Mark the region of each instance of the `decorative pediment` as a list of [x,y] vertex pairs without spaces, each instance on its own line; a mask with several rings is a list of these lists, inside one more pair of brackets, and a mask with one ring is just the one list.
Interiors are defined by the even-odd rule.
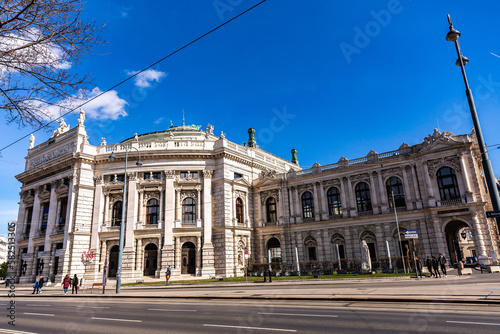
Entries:
[[277,174],[276,170],[264,170],[266,171],[261,171],[260,175],[259,173],[259,178],[260,180],[264,180],[266,178],[270,178],[274,179],[277,178]]
[[236,190],[235,193],[235,197],[238,198],[238,197],[244,199],[246,198],[247,194],[247,193],[242,191]]
[[197,199],[197,192],[193,191],[182,191],[180,195],[181,201],[185,200],[184,199],[189,197],[196,201]]
[[309,191],[313,192],[313,185],[311,184],[306,184],[302,185],[298,185],[297,188],[299,192],[300,193],[304,191]]
[[241,178],[238,178],[233,181],[233,185],[241,185],[245,187],[251,187],[251,183],[247,181],[244,177],[239,177]]
[[440,132],[436,129],[434,129],[433,135],[429,135],[423,139],[424,146],[419,152],[424,152],[441,149],[442,148],[447,148],[454,145],[461,144],[453,138],[454,134],[450,132],[445,132],[447,131]]
[[401,168],[390,168],[392,169],[388,169],[382,170],[381,174],[383,179],[384,179],[391,176],[397,176],[401,178],[403,178],[403,172]]

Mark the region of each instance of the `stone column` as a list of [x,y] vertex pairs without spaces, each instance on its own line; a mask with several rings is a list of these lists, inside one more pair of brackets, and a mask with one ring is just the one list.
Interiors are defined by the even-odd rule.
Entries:
[[431,181],[427,164],[427,162],[423,162],[422,164],[424,176],[425,179],[427,192],[429,197],[428,200],[428,204],[431,208],[436,206],[436,199],[434,195],[433,186]]
[[56,192],[56,183],[51,181],[51,188],[49,204],[49,212],[48,216],[47,227],[45,237],[44,250],[44,254],[42,258],[45,264],[43,270],[40,274],[45,276],[48,272],[49,268],[51,247],[50,237],[54,229],[56,222],[57,207],[58,203]]
[[138,200],[137,217],[136,221],[141,223],[144,224],[146,223],[145,214],[147,214],[143,211],[146,211],[143,209],[144,205],[143,201],[144,197],[144,189],[137,189],[138,196]]
[[435,245],[436,244],[438,249],[438,253],[448,254],[447,253],[447,245],[445,237],[442,232],[440,222],[438,218],[433,218],[432,221],[434,228],[434,232],[436,241]]
[[[175,268],[174,251],[174,241],[173,232],[175,212],[176,202],[175,198],[174,179],[174,173],[171,171],[164,171],[165,179],[165,206],[163,207],[162,214],[164,218],[163,229],[164,227],[164,242],[162,251],[161,262],[161,267],[165,269],[170,265]],[[159,274],[163,277],[164,272]]]
[[382,212],[388,212],[389,205],[388,202],[388,195],[390,194],[386,194],[385,187],[382,177],[382,175],[381,171],[378,171],[377,174],[378,181],[379,187],[379,195],[380,199],[381,207]]
[[348,218],[350,213],[350,204],[348,200],[349,196],[349,189],[346,185],[347,178],[344,177],[340,179],[341,184],[340,193],[341,198],[342,216],[344,218]]
[[203,235],[202,258],[202,267],[201,276],[215,276],[215,259],[214,248],[212,242],[212,182],[213,170],[204,170],[203,173]]
[[475,246],[479,251],[478,261],[482,264],[486,265],[491,263],[490,262],[490,261],[486,251],[486,243],[484,235],[483,227],[479,220],[476,213],[472,216],[472,220],[474,228],[474,242]]
[[244,211],[245,227],[249,228],[250,227],[250,217],[249,213],[250,209],[249,204],[249,193],[247,192],[244,197],[245,200]]
[[328,220],[329,218],[329,212],[327,199],[326,192],[327,189],[325,189],[323,182],[320,182],[319,187],[320,200],[322,207],[322,211],[321,216],[322,220]]
[[311,185],[313,185],[313,200],[315,209],[314,210],[314,217],[315,221],[320,221],[322,212],[320,205],[319,206],[320,201],[319,197],[320,195],[317,190],[318,183],[315,182]]
[[199,236],[197,236],[196,251],[196,276],[201,276],[202,274],[202,261],[201,263],[202,257],[202,250],[201,237]]
[[109,216],[109,193],[106,193],[105,191],[104,198],[104,211],[103,224],[109,226],[111,226],[110,220],[108,216]]
[[352,186],[351,178],[349,177],[347,177],[349,199],[350,205],[350,217],[357,217],[357,204],[354,193],[354,190]]
[[260,227],[263,226],[262,211],[261,199],[260,192],[257,190],[255,190],[255,197],[254,204],[255,210],[254,219],[256,223],[256,227]]
[[413,180],[413,186],[415,201],[415,205],[416,209],[422,209],[422,201],[420,189],[420,185],[418,181],[416,171],[416,167],[415,165],[411,165],[412,176]]
[[121,222],[125,224],[125,236],[122,263],[122,278],[130,278],[134,277],[135,250],[134,233],[135,227],[138,219],[137,212],[138,201],[137,196],[137,181],[135,173],[128,173],[127,178],[128,178],[128,182],[127,205],[122,209],[126,210],[126,215],[125,222]]
[[139,275],[140,276],[144,275],[143,274],[143,268],[142,264],[143,250],[142,239],[140,238],[136,240],[136,254],[135,265],[135,269]]
[[182,209],[180,198],[181,198],[181,188],[175,188],[176,204],[175,216],[175,220],[176,222],[180,222],[181,219],[180,216]]
[[202,227],[201,208],[201,197],[200,195],[201,189],[200,187],[196,187],[197,192],[196,209],[196,219],[197,227],[200,228]]
[[460,165],[462,170],[463,182],[463,183],[465,187],[465,194],[464,192],[465,198],[467,203],[470,203],[474,201],[473,193],[471,190],[469,171],[468,165],[464,155],[463,153],[459,155]]
[[409,187],[409,184],[407,172],[407,167],[409,166],[404,166],[402,167],[403,175],[403,186],[405,197],[405,202],[408,209],[408,210],[412,210],[415,208],[413,207],[414,199],[412,198],[412,194]]
[[163,187],[159,187],[160,194],[159,213],[159,228],[163,228],[165,227],[164,222],[164,192]]
[[296,219],[296,223],[302,223],[303,219],[302,220],[303,215],[301,205],[300,205],[301,203],[298,190],[298,187],[295,187],[295,192],[294,190],[295,196],[295,205]]
[[369,172],[370,184],[370,190],[372,201],[372,206],[373,214],[376,214],[380,213],[379,204],[379,196],[377,196],[376,185],[373,177],[375,172],[371,172],[370,174]]
[[295,191],[293,187],[291,187],[286,190],[288,190],[288,194],[290,213],[290,223],[296,222],[296,220],[294,220],[295,214],[296,216],[295,210],[295,206],[294,195]]
[[95,189],[94,204],[92,214],[92,223],[91,230],[92,232],[91,237],[90,250],[96,253],[100,250],[98,250],[99,235],[100,229],[103,222],[103,212],[105,212],[105,202],[103,191],[103,187],[102,176],[94,178],[95,184]]

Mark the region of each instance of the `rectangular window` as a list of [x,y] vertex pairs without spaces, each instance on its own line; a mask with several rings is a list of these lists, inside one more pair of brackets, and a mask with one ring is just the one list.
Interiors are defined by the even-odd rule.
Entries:
[[185,171],[181,171],[180,174],[180,178],[189,178],[189,177],[194,179],[198,179],[198,172],[194,171],[196,172]]
[[49,207],[48,204],[44,204],[42,208],[42,219],[40,229],[42,232],[46,231],[47,227],[49,211]]
[[242,178],[243,176],[243,175],[238,173],[234,173],[234,179]]
[[115,175],[116,179],[116,181],[124,182],[124,174],[119,174],[121,175]]
[[180,178],[187,178],[189,174],[190,173],[183,171],[185,172],[180,172]]
[[30,234],[32,218],[33,211],[33,207],[29,207],[28,209],[27,207],[26,213],[27,217],[26,218],[26,225],[24,234],[27,235],[29,235]]
[[67,207],[67,198],[63,198],[60,202],[60,211],[57,225],[57,229],[60,231],[64,230],[65,225],[66,221]]
[[308,247],[309,262],[310,261],[315,261],[317,260],[316,253],[316,247]]
[[157,180],[161,179],[161,172],[150,172],[148,173],[144,173],[144,179],[159,179]]

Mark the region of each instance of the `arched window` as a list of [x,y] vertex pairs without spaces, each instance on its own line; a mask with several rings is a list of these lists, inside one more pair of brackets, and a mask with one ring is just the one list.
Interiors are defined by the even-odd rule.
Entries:
[[238,224],[243,224],[244,222],[244,213],[243,215],[244,210],[243,201],[242,202],[241,198],[237,198],[236,201],[236,219]]
[[316,239],[310,236],[309,236],[305,239],[304,243],[305,247],[307,253],[308,261],[317,261],[317,244]]
[[149,224],[158,224],[159,203],[157,199],[153,198],[152,198],[148,200],[146,210],[146,223]]
[[372,209],[370,190],[368,184],[364,182],[361,182],[356,185],[355,190],[357,205],[357,210],[358,212],[362,212],[371,211]]
[[306,191],[306,192],[302,194],[302,204],[303,218],[306,219],[310,218],[314,218],[314,203],[312,194],[308,191]]
[[122,217],[122,201],[118,201],[114,203],[112,213],[112,226],[119,226],[121,225]]
[[277,220],[276,200],[274,197],[269,197],[266,202],[266,206],[267,222],[276,222]]
[[182,222],[186,224],[195,224],[196,220],[196,204],[193,198],[188,197],[183,200],[182,206],[183,208]]
[[335,187],[331,187],[327,192],[327,198],[328,202],[329,214],[330,216],[337,215],[341,215],[342,213],[341,201],[339,189]]
[[458,199],[460,198],[460,194],[456,177],[455,171],[451,168],[447,167],[444,167],[439,169],[436,175],[437,177],[438,184],[440,195],[442,201],[449,200]]
[[396,207],[404,207],[406,206],[403,187],[401,180],[397,177],[391,177],[386,181],[386,186],[389,204],[389,208],[394,208],[394,203]]

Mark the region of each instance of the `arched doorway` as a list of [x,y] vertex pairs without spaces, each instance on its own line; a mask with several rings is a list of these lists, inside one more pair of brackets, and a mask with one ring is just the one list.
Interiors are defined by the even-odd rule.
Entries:
[[195,253],[196,255],[195,245],[191,242],[187,242],[182,245],[181,264],[181,274],[188,274],[195,275],[196,271],[196,262]]
[[110,249],[108,265],[109,271],[108,277],[116,277],[118,266],[118,261],[119,247],[120,246],[116,245]]
[[268,240],[267,244],[268,254],[264,255],[268,257],[270,252],[270,261],[273,262],[281,263],[282,262],[281,249],[281,244],[279,240],[275,237],[273,237]]
[[157,267],[158,247],[153,243],[149,243],[145,248],[144,253],[144,268],[143,275],[146,276],[154,276],[157,269]]
[[469,225],[462,221],[451,221],[446,225],[445,229],[445,233],[448,249],[448,254],[450,262],[454,265],[458,263],[458,261],[465,261],[467,257],[476,257],[476,252],[474,246],[474,237]]

